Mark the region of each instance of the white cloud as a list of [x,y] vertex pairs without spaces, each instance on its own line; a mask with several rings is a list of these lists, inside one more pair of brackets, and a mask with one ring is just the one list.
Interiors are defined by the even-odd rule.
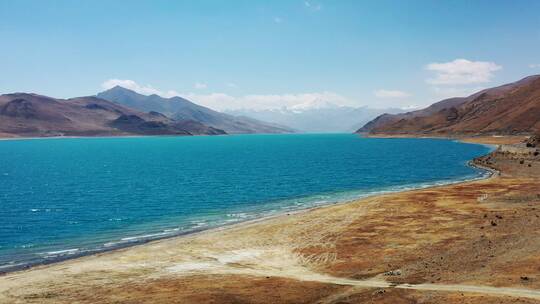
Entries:
[[194,84],[194,88],[197,89],[206,89],[208,87],[207,84],[198,82]]
[[435,77],[426,80],[429,84],[440,85],[464,85],[481,83],[485,83],[491,81],[494,72],[503,68],[493,62],[475,61],[471,61],[464,59],[455,59],[454,61],[442,63],[431,63],[426,66],[427,70],[435,72]]
[[163,92],[155,88],[150,85],[141,85],[132,80],[113,79],[109,79],[102,83],[101,87],[104,89],[110,89],[116,86],[120,86],[134,91],[141,94],[146,95],[150,95],[154,94],[169,98],[170,97],[177,96],[180,94],[173,90]]
[[374,95],[378,98],[405,98],[410,96],[410,94],[406,92],[397,90],[388,90],[382,89],[374,92]]
[[237,88],[238,86],[234,83],[228,82],[230,83],[226,83],[226,86],[232,88]]
[[140,85],[136,83],[136,82],[132,80],[110,79],[102,83],[102,88],[107,89],[108,89],[112,88],[116,86],[120,86],[137,92],[141,94],[147,94],[145,95],[156,94],[161,95],[161,92],[158,90],[149,85],[145,86]]
[[274,19],[273,19],[275,23],[279,24],[283,22],[283,19],[279,17],[274,17]]
[[163,93],[158,94],[156,95],[160,95],[160,96],[168,98],[178,96],[180,95],[180,93],[174,90],[169,90]]
[[540,64],[531,64],[530,63],[529,68],[534,68],[532,69],[536,68],[540,68]]

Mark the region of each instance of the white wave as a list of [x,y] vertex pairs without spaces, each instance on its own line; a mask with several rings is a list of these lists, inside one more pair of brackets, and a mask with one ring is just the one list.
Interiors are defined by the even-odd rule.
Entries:
[[24,265],[26,265],[26,263],[19,263],[9,262],[8,264],[0,265],[0,269],[10,268],[12,267],[16,267]]
[[63,250],[53,251],[41,253],[39,254],[47,257],[54,257],[66,255],[72,255],[78,253],[80,249],[78,248],[72,248],[74,249],[69,249]]
[[195,228],[203,227],[209,225],[205,222],[194,222],[195,226]]
[[180,231],[180,228],[174,228],[172,229],[165,229],[164,232],[167,233],[175,232]]
[[171,233],[162,232],[160,233],[150,234],[138,236],[128,237],[122,238],[121,241],[135,241],[140,240],[147,239],[164,236],[168,235]]
[[120,242],[120,241],[118,242],[108,242],[102,245],[105,247],[107,247],[105,248],[111,247],[122,244],[123,243],[125,242]]
[[225,215],[228,217],[232,217],[243,218],[247,218],[251,216],[247,213],[243,212],[240,213],[229,213]]

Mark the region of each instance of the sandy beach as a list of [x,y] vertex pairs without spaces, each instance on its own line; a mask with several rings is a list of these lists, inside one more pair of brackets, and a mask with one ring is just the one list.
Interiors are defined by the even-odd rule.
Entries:
[[[536,157],[496,152],[474,161],[479,165],[498,169],[502,174],[483,180],[375,196],[344,204],[340,204],[165,240],[33,268],[0,276],[0,303],[540,303],[540,165]],[[491,138],[468,140],[472,142],[491,144],[508,144],[517,142],[517,138]]]

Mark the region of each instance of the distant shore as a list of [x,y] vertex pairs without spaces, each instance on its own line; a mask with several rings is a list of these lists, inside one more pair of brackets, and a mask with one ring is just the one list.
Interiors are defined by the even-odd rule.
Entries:
[[425,134],[364,134],[358,134],[366,137],[381,138],[420,138],[443,139],[451,139],[469,143],[473,143],[495,145],[512,144],[516,144],[524,140],[530,136],[528,135],[513,135],[509,136],[501,135],[477,135],[473,136],[461,135],[440,135],[440,136]]
[[235,134],[210,135],[206,134],[188,135],[181,135],[168,134],[164,135],[107,135],[85,136],[54,136],[32,137],[4,137],[0,136],[0,141],[23,140],[33,140],[56,139],[83,139],[116,138],[134,138],[157,137],[176,137],[209,136],[214,136],[235,135]]
[[[505,205],[500,200],[510,195],[525,199],[524,194],[538,189],[539,179],[527,177],[501,177],[497,172],[501,168],[475,163],[471,165],[493,172],[488,179],[460,182],[447,185],[376,195],[353,201],[318,207],[257,219],[182,236],[153,241],[144,244],[37,267],[0,276],[0,302],[13,303],[18,299],[35,299],[36,303],[113,302],[113,298],[124,297],[141,300],[145,294],[153,294],[154,303],[166,303],[170,296],[183,300],[184,304],[220,299],[232,292],[240,299],[260,299],[265,295],[250,285],[261,284],[267,288],[280,290],[280,294],[291,299],[296,295],[315,300],[343,293],[343,286],[359,286],[358,297],[370,296],[376,290],[384,289],[397,300],[403,297],[421,297],[412,285],[410,292],[398,291],[399,285],[406,283],[431,283],[432,296],[439,301],[458,303],[460,292],[473,299],[479,295],[498,298],[502,295],[527,299],[540,299],[535,290],[540,288],[540,282],[523,280],[531,274],[512,274],[531,267],[531,263],[505,270],[495,261],[493,265],[497,270],[495,277],[476,274],[476,268],[485,271],[485,265],[477,264],[474,255],[483,250],[492,250],[495,257],[512,250],[503,246],[505,235],[520,228],[513,223],[534,215],[526,205]],[[221,296],[214,295],[212,287],[231,284]],[[486,231],[490,231],[490,243],[474,245]],[[483,287],[494,285],[511,287],[516,290],[492,290]],[[450,283],[458,293],[440,292]],[[522,231],[518,239],[535,237]],[[470,291],[469,285],[478,286],[476,293]],[[469,252],[475,246],[481,246],[469,257]],[[436,263],[424,269],[423,262]],[[112,283],[104,287],[101,282],[105,279]],[[478,143],[493,144],[493,140]],[[393,287],[388,284],[388,280],[395,282]],[[511,282],[505,281],[507,276],[512,278]],[[499,161],[506,166],[508,160]],[[165,286],[182,286],[169,289]],[[101,291],[99,295],[94,294],[96,289]],[[440,267],[447,269],[441,273]]]

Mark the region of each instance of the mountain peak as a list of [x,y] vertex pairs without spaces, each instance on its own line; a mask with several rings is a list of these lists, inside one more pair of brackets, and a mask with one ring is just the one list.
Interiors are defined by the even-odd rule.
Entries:
[[109,93],[114,93],[119,94],[117,93],[130,94],[136,94],[140,95],[140,94],[133,90],[123,87],[119,85],[117,85],[113,87],[106,90],[102,92],[97,94],[99,96],[100,94]]
[[216,111],[194,103],[184,98],[178,96],[167,98],[154,94],[148,96],[140,94],[120,86],[116,86],[108,90],[97,94],[97,97],[127,106],[127,107],[146,112],[152,111],[161,113],[176,120],[191,120],[213,128],[223,130],[228,133],[288,133],[294,131],[288,128],[246,118],[236,117]]

